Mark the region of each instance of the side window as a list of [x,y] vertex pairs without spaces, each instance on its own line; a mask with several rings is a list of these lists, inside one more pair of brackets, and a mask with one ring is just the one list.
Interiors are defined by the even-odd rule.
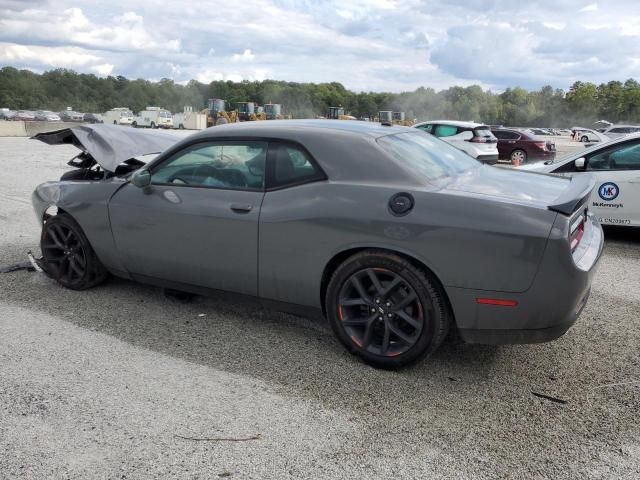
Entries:
[[426,125],[421,125],[417,127],[415,128],[417,128],[431,134],[432,132],[433,134],[433,129],[434,125],[432,124],[424,124]]
[[586,170],[592,171],[603,170],[640,170],[640,142],[635,141],[616,146],[600,152],[588,158],[586,168]]
[[456,135],[458,132],[458,128],[454,126],[444,125],[438,125],[435,129],[435,136],[439,138],[451,136]]
[[264,174],[265,170],[267,146],[267,142],[214,142],[200,143],[189,146],[173,155],[169,160],[164,162],[152,171],[152,184],[170,184],[190,186],[246,190],[258,190],[264,188]]
[[272,188],[318,180],[322,180],[326,177],[313,162],[306,151],[299,147],[292,144],[279,143],[273,145],[271,172],[268,183],[268,187]]
[[507,139],[508,139],[508,132],[497,130],[493,130],[492,132],[495,137],[500,140]]
[[[493,131],[494,136],[495,136],[500,139],[509,140],[516,140],[520,138],[520,135],[517,133],[509,131]],[[502,135],[501,137],[498,137],[498,133]]]

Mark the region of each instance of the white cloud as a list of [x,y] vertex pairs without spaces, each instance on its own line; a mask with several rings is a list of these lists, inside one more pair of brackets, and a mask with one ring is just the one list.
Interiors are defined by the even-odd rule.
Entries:
[[95,72],[102,76],[107,76],[111,74],[115,65],[111,64],[105,63],[106,64],[95,65],[89,68]]
[[34,1],[0,0],[0,63],[41,71],[52,67],[67,67],[103,75],[113,74],[137,78],[172,78],[177,82],[223,80],[259,80],[265,78],[317,82],[338,81],[355,90],[412,90],[420,86],[439,88],[475,83],[500,89],[518,84],[535,89],[545,84],[567,88],[574,79],[599,82],[636,76],[640,54],[640,4],[635,0],[618,0],[615,5],[567,0],[529,0],[525,3],[508,0],[355,0],[345,1],[279,0],[188,0],[160,3],[155,0],[111,0],[107,2],[83,2],[79,0]]
[[590,4],[580,9],[580,12],[593,12],[598,11],[598,5],[595,3],[591,4]]
[[30,64],[34,62],[43,65],[57,67],[64,65],[71,67],[85,67],[94,68],[98,62],[104,60],[100,57],[76,47],[57,47],[29,46],[5,43],[0,43],[0,60],[2,63],[9,64],[23,63]]
[[231,59],[235,62],[248,62],[252,61],[255,57],[256,56],[252,53],[251,49],[245,49],[243,53],[241,54],[233,54]]

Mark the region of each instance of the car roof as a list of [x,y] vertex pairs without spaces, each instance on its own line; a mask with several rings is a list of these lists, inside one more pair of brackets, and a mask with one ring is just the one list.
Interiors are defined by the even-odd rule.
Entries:
[[473,128],[481,126],[487,126],[486,124],[467,121],[443,120],[431,120],[429,121],[421,122],[414,125],[414,127],[420,126],[426,124],[439,124],[455,126],[462,127],[466,127]]
[[640,128],[640,125],[622,124],[615,124],[610,126],[605,130],[610,130],[614,128]]
[[370,136],[375,138],[395,133],[405,133],[412,130],[408,127],[383,125],[377,122],[367,122],[352,120],[304,119],[306,120],[287,120],[243,122],[226,124],[206,129],[199,134],[207,137],[209,134],[221,132],[225,133],[238,131],[244,134],[257,135],[268,132],[290,133],[300,129],[325,133],[329,130],[340,131],[349,134]]

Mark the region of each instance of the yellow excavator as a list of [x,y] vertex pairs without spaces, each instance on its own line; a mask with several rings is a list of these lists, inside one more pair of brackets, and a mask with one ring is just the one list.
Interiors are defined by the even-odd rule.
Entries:
[[256,112],[256,104],[253,102],[237,102],[235,110],[226,110],[226,102],[222,99],[213,98],[208,100],[208,108],[205,110],[208,115],[208,126],[223,125],[223,124],[250,121],[267,120],[267,115],[259,106]]

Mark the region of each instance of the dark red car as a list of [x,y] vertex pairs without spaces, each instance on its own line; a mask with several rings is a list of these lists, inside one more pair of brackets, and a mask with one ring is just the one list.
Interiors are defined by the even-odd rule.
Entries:
[[501,128],[499,129],[492,129],[492,132],[498,140],[498,145],[499,159],[508,160],[513,164],[517,165],[526,163],[528,161],[545,160],[554,160],[556,153],[556,148],[554,142],[545,138],[539,137],[527,130],[521,130]]

